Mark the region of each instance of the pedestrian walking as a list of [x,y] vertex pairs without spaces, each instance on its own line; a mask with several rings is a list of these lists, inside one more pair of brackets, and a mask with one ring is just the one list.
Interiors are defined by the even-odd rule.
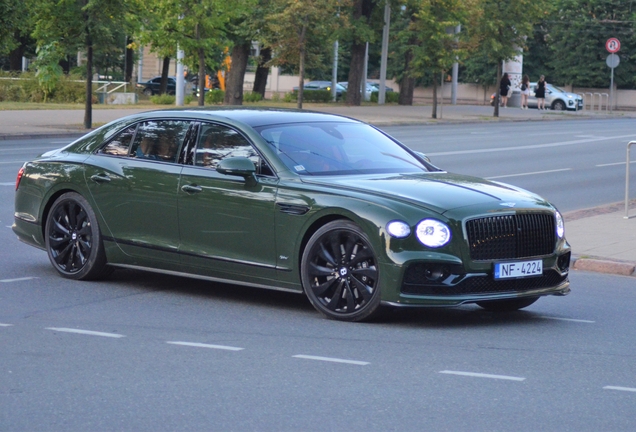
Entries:
[[537,106],[539,110],[545,110],[545,98],[546,84],[544,75],[541,75],[539,80],[535,88],[535,95],[537,99]]
[[508,99],[511,94],[511,82],[509,78],[508,73],[504,73],[501,79],[500,84],[500,92],[501,104],[505,109],[507,106]]
[[530,92],[530,83],[528,75],[524,75],[522,79],[521,86],[520,85],[521,95],[521,109],[528,109],[528,99]]

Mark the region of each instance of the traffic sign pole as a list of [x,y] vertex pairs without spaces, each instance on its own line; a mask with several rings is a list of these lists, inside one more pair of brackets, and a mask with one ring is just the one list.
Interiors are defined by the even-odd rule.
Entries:
[[614,99],[613,95],[614,79],[614,68],[618,66],[620,62],[620,57],[614,53],[619,51],[621,46],[620,41],[616,38],[609,38],[606,42],[605,46],[607,51],[610,52],[606,60],[606,63],[611,70],[611,80],[610,89],[609,108],[610,112],[613,111],[613,103]]

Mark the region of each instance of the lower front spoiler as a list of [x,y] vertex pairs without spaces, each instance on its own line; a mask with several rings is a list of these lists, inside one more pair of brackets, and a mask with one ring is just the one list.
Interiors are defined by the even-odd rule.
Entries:
[[527,297],[538,297],[551,295],[560,296],[564,296],[570,293],[570,281],[567,279],[559,285],[553,287],[533,289],[520,292],[513,291],[509,292],[502,292],[466,295],[440,296],[428,296],[401,294],[399,302],[381,301],[381,305],[396,307],[452,307],[472,303],[491,300],[498,300],[513,299]]

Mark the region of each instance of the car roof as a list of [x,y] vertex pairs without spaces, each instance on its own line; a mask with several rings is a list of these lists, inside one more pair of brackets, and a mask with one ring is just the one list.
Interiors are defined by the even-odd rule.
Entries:
[[243,107],[239,108],[233,107],[204,107],[200,108],[194,108],[163,110],[153,111],[153,117],[164,115],[170,112],[185,114],[190,113],[195,116],[202,119],[217,120],[222,120],[227,119],[244,123],[252,127],[256,127],[268,125],[292,123],[321,122],[341,122],[362,123],[359,121],[348,117],[325,113],[303,110],[299,110],[278,108],[256,107]]

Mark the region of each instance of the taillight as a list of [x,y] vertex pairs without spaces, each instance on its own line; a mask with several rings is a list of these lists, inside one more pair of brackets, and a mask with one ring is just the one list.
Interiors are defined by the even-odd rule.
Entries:
[[21,167],[17,175],[15,188],[17,192],[18,187],[23,176],[25,170],[24,166],[22,167]]

